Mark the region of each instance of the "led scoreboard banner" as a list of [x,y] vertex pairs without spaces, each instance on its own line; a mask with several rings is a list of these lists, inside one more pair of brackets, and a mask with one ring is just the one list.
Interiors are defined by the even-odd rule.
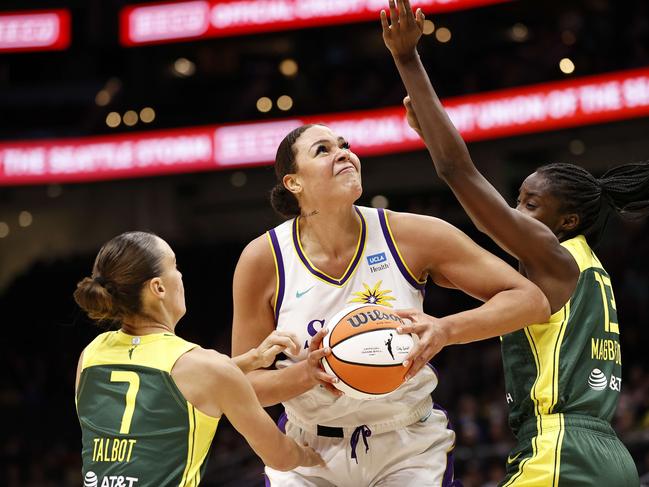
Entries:
[[[324,123],[349,140],[355,152],[361,156],[388,154],[424,148],[423,142],[407,124],[403,106],[389,108],[230,125],[195,127],[94,137],[0,143],[0,185],[78,182],[257,166],[271,163],[280,142],[289,131],[305,123]],[[447,99],[443,103],[451,119],[466,141],[482,140],[640,117],[649,115],[649,68],[645,68]]]
[[[182,2],[173,2],[127,6],[120,11],[120,40],[122,45],[130,46],[227,36],[374,20],[378,22],[380,10],[387,8],[387,0],[194,0]],[[413,7],[422,7],[427,15],[506,2],[512,0],[412,0]]]
[[59,9],[53,10],[14,12],[0,12],[0,52],[40,51],[45,50],[64,50],[70,45],[70,13],[66,10]]

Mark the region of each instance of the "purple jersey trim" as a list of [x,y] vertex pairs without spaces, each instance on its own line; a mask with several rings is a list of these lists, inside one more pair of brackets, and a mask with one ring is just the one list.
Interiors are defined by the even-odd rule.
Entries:
[[404,278],[409,282],[409,284],[423,293],[425,289],[425,283],[421,283],[414,279],[406,268],[405,264],[401,259],[397,250],[395,243],[392,238],[388,229],[385,213],[383,208],[377,209],[380,223],[383,234],[391,254]]
[[279,283],[278,290],[278,294],[276,298],[275,315],[275,322],[277,323],[284,295],[285,287],[285,277],[282,253],[275,230],[272,229],[268,232],[271,240],[275,256],[277,266]]
[[[454,452],[455,444],[447,453],[447,460],[446,467],[443,478],[442,483],[442,487],[462,487],[462,483],[458,480],[454,478]],[[447,411],[438,405],[437,403],[433,402],[433,409],[443,412],[447,419],[447,428],[454,431],[454,430]]]
[[307,269],[314,275],[324,281],[338,286],[342,286],[354,272],[359,262],[364,251],[366,236],[366,223],[361,213],[356,206],[354,208],[361,220],[361,234],[358,248],[352,262],[344,276],[339,279],[335,279],[323,273],[311,265],[302,250],[300,245],[297,227],[298,218],[294,218],[292,236],[295,249],[300,259]]

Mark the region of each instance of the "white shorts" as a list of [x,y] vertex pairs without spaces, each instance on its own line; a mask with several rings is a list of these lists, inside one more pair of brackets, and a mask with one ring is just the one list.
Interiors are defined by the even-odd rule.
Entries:
[[379,434],[372,434],[366,438],[368,450],[366,451],[363,435],[359,435],[355,450],[358,462],[352,458],[352,443],[349,438],[336,438],[314,435],[303,430],[289,421],[286,425],[286,434],[301,444],[306,443],[317,451],[326,462],[327,467],[300,467],[289,472],[282,472],[266,467],[266,485],[273,487],[409,487],[449,487],[453,485],[453,457],[452,452],[455,441],[455,432],[448,428],[448,418],[443,410],[435,408],[419,421],[400,429]]

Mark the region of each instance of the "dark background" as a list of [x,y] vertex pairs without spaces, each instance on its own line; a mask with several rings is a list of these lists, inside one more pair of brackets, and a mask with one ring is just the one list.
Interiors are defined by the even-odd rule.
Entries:
[[[99,183],[0,188],[0,220],[9,223],[12,232],[0,241],[0,321],[4,330],[0,369],[0,406],[4,420],[0,435],[0,486],[80,486],[80,433],[74,409],[73,387],[76,362],[83,347],[99,332],[78,309],[71,298],[77,281],[89,273],[99,245],[120,232],[135,229],[153,230],[172,244],[184,277],[188,311],[178,327],[179,336],[230,353],[231,277],[240,252],[248,241],[280,222],[266,201],[274,180],[271,167]],[[0,54],[0,140],[90,135],[284,117],[286,112],[259,113],[254,106],[260,96],[292,95],[295,107],[287,113],[304,115],[397,105],[405,93],[381,37],[379,22],[125,49],[117,43],[117,11],[128,2],[96,0],[83,2],[2,2],[2,10],[68,6],[72,10],[73,43],[66,52]],[[432,16],[435,25],[450,28],[453,38],[445,45],[426,35],[419,51],[441,98],[649,65],[649,5],[646,1],[580,0],[539,2],[522,0],[491,7]],[[513,441],[507,426],[499,342],[494,340],[446,349],[433,361],[443,377],[434,398],[450,412],[457,431],[456,471],[466,486],[490,486],[502,477],[504,460]],[[628,224],[612,219],[597,253],[611,275],[618,307],[623,355],[623,390],[613,425],[634,456],[641,475],[649,473],[649,372],[645,349],[649,311],[649,225],[645,222]],[[514,201],[520,181],[542,163],[561,161],[579,163],[597,175],[616,164],[649,159],[649,119],[641,119],[470,144],[474,161],[507,198]],[[359,203],[370,206],[374,195],[386,196],[390,209],[434,215],[452,222],[497,255],[508,258],[472,226],[450,192],[437,180],[426,152],[363,159],[364,194]],[[204,484],[227,486],[261,485],[261,464],[224,418],[218,429]],[[424,309],[433,315],[445,315],[477,304],[462,293],[430,287]],[[110,129],[104,124],[107,112],[154,106],[157,116],[153,124]],[[180,56],[195,62],[196,74],[182,79],[171,68]],[[290,56],[300,67],[297,77],[285,78],[277,69],[278,62]],[[97,106],[94,96],[109,84],[117,90],[108,106]],[[577,68],[569,77],[557,68],[562,57],[571,57]],[[16,224],[21,210],[33,214],[33,224],[23,229]],[[516,23],[526,26],[527,38],[515,40],[511,30]]]

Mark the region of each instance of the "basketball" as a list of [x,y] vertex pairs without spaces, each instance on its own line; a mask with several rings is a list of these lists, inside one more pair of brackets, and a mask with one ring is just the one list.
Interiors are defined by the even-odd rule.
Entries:
[[401,335],[396,332],[396,328],[404,322],[389,309],[382,306],[364,304],[346,308],[337,313],[329,320],[329,332],[323,339],[323,347],[330,347],[333,353],[322,359],[323,366],[326,372],[337,377],[340,381],[334,385],[348,396],[357,399],[375,399],[383,397],[395,390],[402,384],[407,370],[402,364],[414,344],[413,337],[409,334]]

